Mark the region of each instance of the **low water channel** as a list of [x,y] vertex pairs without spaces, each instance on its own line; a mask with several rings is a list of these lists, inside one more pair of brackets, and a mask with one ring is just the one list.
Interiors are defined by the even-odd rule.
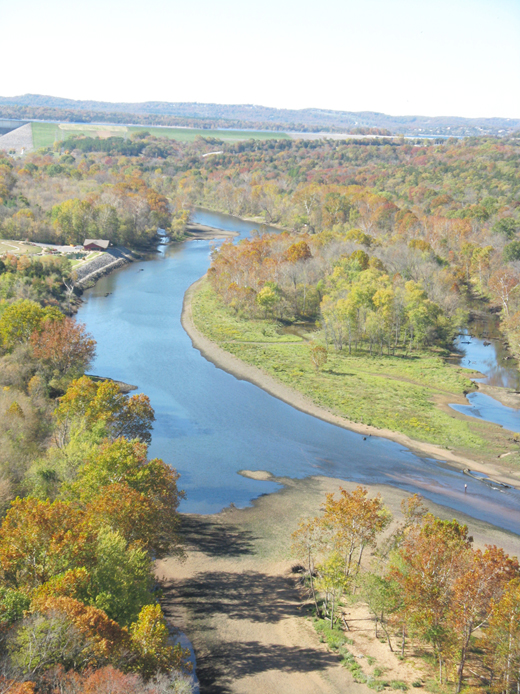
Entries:
[[[247,506],[255,497],[278,489],[277,483],[252,480],[237,473],[241,470],[266,470],[277,476],[300,478],[312,475],[324,475],[366,484],[381,483],[420,493],[435,502],[517,533],[520,527],[520,493],[515,490],[500,493],[441,462],[419,457],[397,443],[377,437],[367,438],[301,412],[247,382],[239,380],[208,362],[192,345],[180,322],[184,293],[189,286],[207,271],[214,242],[192,240],[179,244],[162,247],[154,259],[129,265],[100,280],[86,295],[78,316],[99,344],[92,372],[136,385],[150,397],[156,416],[150,455],[162,458],[181,473],[181,486],[188,494],[181,506],[182,512],[215,513],[232,503],[239,507]],[[245,238],[257,225],[224,215],[198,210],[193,221],[222,229],[237,231]]]
[[[518,370],[516,361],[512,359],[505,345],[505,340],[498,328],[498,317],[488,317],[473,321],[468,329],[457,339],[457,348],[463,355],[458,362],[461,366],[481,373],[483,377],[474,379],[477,383],[504,388],[510,391],[520,391],[520,374]],[[467,395],[469,405],[451,405],[452,408],[466,415],[496,423],[513,432],[520,432],[520,411],[503,405],[489,395],[481,392],[474,392]]]

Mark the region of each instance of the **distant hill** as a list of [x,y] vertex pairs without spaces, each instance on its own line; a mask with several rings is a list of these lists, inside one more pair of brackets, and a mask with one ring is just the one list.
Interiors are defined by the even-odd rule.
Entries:
[[140,103],[115,103],[96,101],[81,101],[43,95],[27,94],[13,97],[0,97],[0,118],[34,118],[89,122],[102,119],[108,122],[134,122],[152,125],[186,125],[207,128],[247,128],[256,129],[350,132],[357,129],[377,129],[414,136],[431,135],[455,136],[484,135],[504,135],[520,129],[520,119],[504,118],[464,118],[458,117],[392,116],[375,112],[348,112],[310,108],[297,110],[281,109],[252,105],[230,105],[195,103],[144,102]]

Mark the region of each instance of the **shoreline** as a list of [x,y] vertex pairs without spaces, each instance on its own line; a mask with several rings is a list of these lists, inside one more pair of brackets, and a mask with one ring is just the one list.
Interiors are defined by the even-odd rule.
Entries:
[[202,356],[219,368],[229,373],[238,379],[248,381],[298,410],[339,427],[367,436],[376,436],[391,440],[405,447],[420,457],[426,457],[451,464],[461,470],[468,468],[486,474],[495,479],[520,489],[518,478],[508,475],[501,467],[496,467],[492,464],[482,464],[434,444],[414,440],[401,433],[354,422],[334,414],[326,409],[317,405],[304,395],[292,388],[278,381],[258,368],[247,364],[223,349],[200,332],[193,322],[192,305],[192,297],[204,278],[204,276],[191,285],[185,293],[181,317],[181,324],[191,340],[193,347],[199,351]]

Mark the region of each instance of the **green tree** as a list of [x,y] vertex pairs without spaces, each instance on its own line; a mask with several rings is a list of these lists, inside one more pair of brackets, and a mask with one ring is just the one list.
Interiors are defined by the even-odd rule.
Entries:
[[503,258],[505,262],[511,262],[520,260],[520,241],[512,241],[505,246],[503,252]]
[[28,341],[35,330],[39,330],[44,321],[49,320],[59,321],[64,318],[63,314],[55,307],[43,308],[37,303],[33,301],[25,299],[14,302],[5,308],[0,318],[0,335],[4,349],[11,350],[17,345]]
[[338,606],[342,596],[349,589],[349,582],[346,575],[345,558],[336,552],[333,552],[320,564],[316,568],[318,576],[316,580],[316,589],[324,594],[324,606],[325,616],[329,616],[331,629],[333,628],[336,619]]
[[96,238],[98,235],[98,227],[95,221],[93,204],[85,200],[71,199],[54,206],[51,210],[51,216],[54,226],[60,237],[65,242],[71,244],[82,244],[85,238]]
[[264,311],[266,318],[268,313],[272,313],[280,300],[280,291],[276,284],[272,283],[266,283],[256,296],[256,302]]
[[142,608],[137,621],[130,628],[130,632],[132,648],[136,655],[131,668],[147,679],[159,672],[170,672],[174,670],[188,669],[186,662],[189,652],[178,644],[174,647],[169,644],[169,632],[160,605],[149,605]]
[[118,533],[106,528],[102,528],[98,536],[96,550],[96,561],[91,571],[91,589],[94,605],[104,611],[109,617],[125,627],[136,620],[142,608],[152,602],[151,589],[153,581],[152,563],[148,554],[137,545],[129,546],[126,540]]
[[509,239],[513,238],[517,232],[520,225],[517,220],[512,217],[505,217],[495,222],[492,228],[492,231],[503,235]]

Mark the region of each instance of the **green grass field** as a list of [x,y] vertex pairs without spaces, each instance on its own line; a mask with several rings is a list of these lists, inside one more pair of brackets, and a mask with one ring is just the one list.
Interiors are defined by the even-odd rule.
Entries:
[[[227,141],[238,141],[252,139],[266,140],[273,139],[289,139],[287,133],[236,131],[157,127],[133,126],[128,128],[128,133],[119,130],[112,125],[106,125],[107,134],[123,137],[127,134],[145,131],[155,136],[187,142],[194,141],[197,136],[215,138]],[[89,124],[83,126],[72,127],[68,123],[66,129],[61,129],[57,123],[40,123],[32,122],[33,141],[35,149],[47,147],[52,147],[56,140],[62,140],[75,135],[96,136],[96,130]],[[105,127],[101,124],[97,131],[104,131]]]
[[57,124],[53,123],[38,122],[32,122],[32,131],[34,148],[37,149],[48,147],[52,147],[56,139],[60,140],[60,131]]
[[238,141],[252,139],[266,140],[273,139],[287,139],[290,137],[286,133],[270,132],[266,131],[262,132],[238,131],[199,129],[182,128],[150,127],[143,126],[141,127],[129,127],[130,132],[147,132],[157,137],[164,137],[181,141],[194,141],[197,136],[212,138],[228,141]]
[[393,356],[372,356],[361,350],[349,357],[347,349],[338,353],[329,348],[327,362],[317,373],[311,362],[309,340],[325,345],[320,331],[300,337],[281,334],[281,327],[274,320],[246,320],[239,317],[226,307],[206,281],[193,298],[193,317],[197,328],[213,341],[245,362],[254,365],[307,396],[317,404],[352,421],[403,433],[415,439],[459,450],[488,455],[504,448],[506,435],[496,426],[463,418],[438,404],[458,401],[464,393],[474,389],[474,385],[469,379],[469,371],[449,364],[435,351]]

